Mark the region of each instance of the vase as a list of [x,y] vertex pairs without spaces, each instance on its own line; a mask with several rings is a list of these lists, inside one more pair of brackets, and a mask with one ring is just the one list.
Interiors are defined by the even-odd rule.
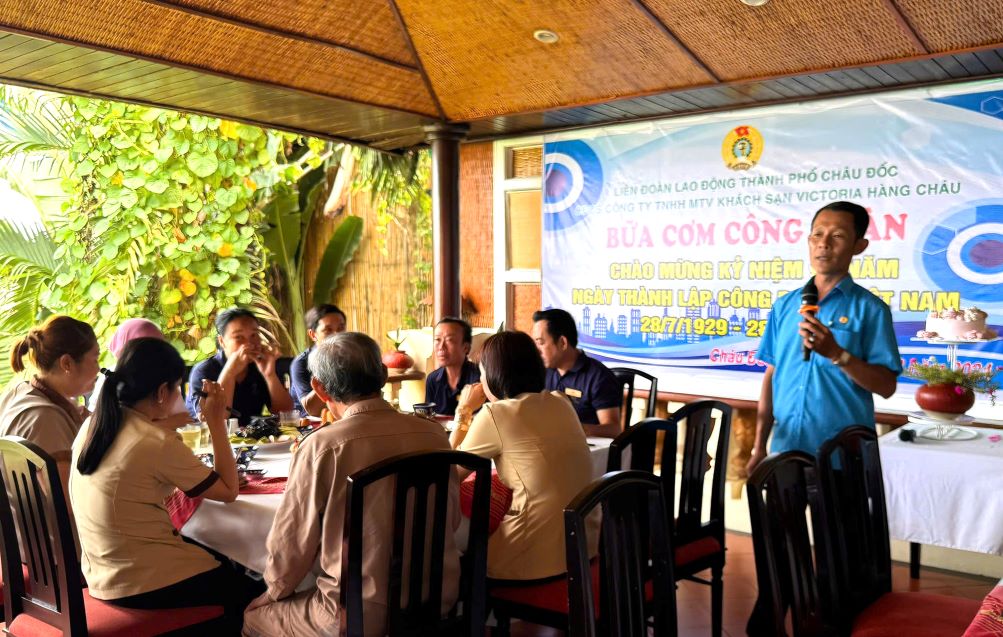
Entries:
[[925,384],[916,391],[915,399],[920,408],[929,416],[941,420],[955,420],[960,415],[971,409],[975,401],[974,393],[971,389],[952,383]]
[[388,369],[403,371],[408,369],[414,365],[414,361],[412,357],[403,351],[395,350],[383,354],[382,361]]

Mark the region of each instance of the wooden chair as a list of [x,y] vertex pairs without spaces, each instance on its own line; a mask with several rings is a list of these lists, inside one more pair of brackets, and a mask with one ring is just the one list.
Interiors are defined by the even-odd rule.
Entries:
[[[393,539],[389,560],[387,634],[397,636],[444,635],[484,635],[486,613],[487,531],[491,476],[491,460],[456,450],[405,454],[388,459],[356,473],[348,478],[344,537],[347,554],[343,560],[341,602],[346,611],[347,637],[361,637],[364,633],[362,556],[365,550],[363,529],[367,503],[366,489],[387,477],[395,480],[393,495]],[[442,598],[446,533],[452,533],[448,511],[449,491],[460,487],[454,478],[456,466],[473,470],[476,476],[467,550],[461,561],[463,575],[460,583],[458,604],[449,616],[442,617]],[[431,536],[426,533],[430,522]],[[408,508],[409,494],[413,504]]]
[[[613,637],[673,637],[678,633],[672,557],[672,543],[666,510],[663,506],[662,483],[650,473],[639,471],[609,472],[581,492],[565,509],[565,544],[568,564],[569,634],[584,637],[608,636]],[[586,529],[588,516],[599,507],[602,515],[598,563],[600,577],[594,582]],[[653,617],[653,633],[649,633],[648,617]]]
[[[719,637],[722,633],[723,597],[723,572],[725,561],[724,497],[732,410],[727,404],[717,401],[705,400],[687,404],[667,420],[649,419],[626,431],[611,443],[607,467],[608,471],[626,468],[651,472],[654,467],[656,432],[663,431],[661,478],[673,531],[676,578],[694,581],[711,586],[712,636]],[[712,475],[710,508],[705,522],[703,504],[709,456],[707,450],[714,430],[714,411],[720,412],[718,438]],[[687,422],[679,492],[679,506],[674,505],[675,483],[676,431],[682,421]],[[629,448],[631,456],[629,466],[621,468],[621,457]],[[711,573],[711,580],[696,577],[697,573],[709,569]],[[645,429],[632,434],[643,423]],[[671,518],[678,508],[678,514],[673,522]]]
[[[69,515],[55,462],[33,443],[18,437],[9,436],[0,439],[0,460],[3,466],[3,486],[0,490],[0,533],[3,545],[3,573],[6,586],[5,603],[6,633],[15,637],[31,637],[56,634],[72,637],[91,635],[124,635],[143,637],[190,629],[195,633],[216,634],[223,629],[223,606],[207,606],[153,610],[126,609],[93,598],[82,586]],[[23,552],[28,577],[27,582],[20,567]]]
[[645,411],[644,418],[655,418],[657,401],[657,378],[645,372],[631,368],[617,367],[610,369],[624,390],[625,399],[622,410],[622,421],[625,429],[630,427],[633,407],[633,399],[637,376],[646,379],[649,384],[649,391]]
[[891,558],[883,480],[877,436],[872,428],[852,425],[821,445],[818,458],[818,471],[832,551],[832,571],[836,589],[838,628],[854,635],[889,635],[908,634],[914,637],[962,634],[980,607],[977,601],[948,596],[922,593],[891,593]]
[[[769,457],[759,464],[747,481],[747,491],[753,539],[759,596],[747,627],[749,637],[778,637],[787,635],[786,618],[789,610],[793,637],[836,637],[840,634],[830,622],[833,612],[833,584],[828,551],[824,509],[821,502],[814,458],[797,450]],[[816,543],[814,552],[811,541],[813,535]]]

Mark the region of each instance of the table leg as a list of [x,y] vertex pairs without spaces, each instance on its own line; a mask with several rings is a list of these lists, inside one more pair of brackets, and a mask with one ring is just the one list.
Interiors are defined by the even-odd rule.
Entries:
[[730,458],[727,475],[727,479],[731,481],[731,495],[733,499],[740,499],[745,480],[747,477],[745,468],[751,456],[751,452],[755,442],[756,424],[756,409],[734,409],[732,420],[732,440]]
[[909,546],[910,550],[910,575],[911,579],[920,579],[921,548],[921,544],[913,542],[910,542]]

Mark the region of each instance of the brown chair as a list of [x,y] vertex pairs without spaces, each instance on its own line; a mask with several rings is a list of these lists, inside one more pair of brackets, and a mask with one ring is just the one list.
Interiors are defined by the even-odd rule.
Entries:
[[[403,454],[380,462],[350,476],[348,482],[344,538],[348,556],[343,560],[341,602],[346,611],[347,637],[363,637],[364,631],[362,556],[365,550],[364,520],[366,516],[366,488],[384,479],[394,480],[392,542],[389,559],[390,569],[387,599],[387,634],[396,636],[453,635],[484,635],[486,614],[486,578],[488,522],[491,476],[491,460],[455,450]],[[463,467],[476,473],[467,549],[461,561],[462,573],[458,603],[446,618],[441,614],[446,533],[452,533],[448,511],[449,490],[460,486],[454,481],[455,467]],[[425,532],[431,527],[431,537]]]
[[633,399],[636,386],[636,381],[638,377],[646,379],[649,384],[649,391],[645,411],[644,418],[653,418],[656,414],[658,381],[656,377],[637,369],[620,367],[610,368],[623,390],[625,395],[622,411],[622,420],[624,428],[630,428],[633,406]]
[[[624,468],[647,471],[653,471],[657,429],[667,432],[663,439],[661,474],[668,512],[677,512],[673,525],[673,535],[676,579],[686,579],[711,586],[712,636],[719,637],[722,633],[723,597],[723,572],[725,561],[724,497],[732,411],[731,406],[719,401],[705,400],[686,404],[667,420],[649,419],[642,421],[646,430],[633,433],[641,424],[627,430],[611,443],[607,467],[608,471]],[[714,411],[719,413],[719,429],[711,483],[710,509],[705,522],[703,509],[705,484],[709,461],[708,448],[714,428]],[[682,466],[679,479],[679,505],[674,507],[676,432],[684,420],[686,425]],[[630,453],[629,466],[621,467],[621,457],[628,449]],[[710,569],[711,580],[696,577],[699,572]]]
[[836,589],[834,598],[838,604],[836,615],[837,628],[859,637],[906,634],[916,637],[932,637],[940,635],[962,635],[979,608],[979,602],[945,595],[891,592],[891,560],[884,486],[877,435],[871,427],[853,426],[844,429],[821,446],[818,456],[818,471],[832,554],[832,573]]
[[[93,598],[82,585],[67,506],[55,462],[33,443],[18,437],[9,436],[0,439],[0,460],[3,466],[3,486],[0,490],[0,537],[2,537],[6,633],[15,637],[51,636],[55,633],[70,637],[91,635],[143,637],[188,630],[188,634],[217,634],[222,628],[223,606],[206,606],[157,610],[138,610],[122,608]],[[22,563],[23,554],[28,577],[24,576],[21,568],[11,567]]]
[[[568,566],[569,634],[584,637],[606,636],[611,637],[674,637],[677,633],[677,619],[672,559],[672,543],[660,480],[648,472],[636,471],[609,472],[582,491],[565,509],[565,544]],[[587,518],[598,508],[603,512],[598,561],[600,574],[597,582],[593,577],[594,567],[588,553]],[[649,633],[649,616],[653,632]]]

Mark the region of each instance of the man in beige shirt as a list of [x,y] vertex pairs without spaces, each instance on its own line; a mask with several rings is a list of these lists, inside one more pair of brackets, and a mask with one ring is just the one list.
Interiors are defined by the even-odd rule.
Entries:
[[[350,332],[337,334],[317,344],[309,358],[313,389],[338,421],[311,434],[301,443],[292,463],[287,488],[267,540],[266,593],[253,602],[245,612],[244,635],[254,637],[295,635],[299,637],[338,635],[345,616],[340,601],[347,476],[387,458],[409,452],[450,449],[445,432],[437,423],[396,412],[379,394],[388,376],[377,345],[369,336]],[[366,635],[385,635],[390,545],[392,541],[392,481],[384,481],[367,488],[367,517],[364,523],[363,574],[363,601]],[[451,532],[446,533],[443,593],[443,609],[450,609],[458,596],[459,556]],[[317,563],[319,570],[316,587],[300,592],[294,590]],[[458,525],[458,491],[450,490],[450,524]]]

